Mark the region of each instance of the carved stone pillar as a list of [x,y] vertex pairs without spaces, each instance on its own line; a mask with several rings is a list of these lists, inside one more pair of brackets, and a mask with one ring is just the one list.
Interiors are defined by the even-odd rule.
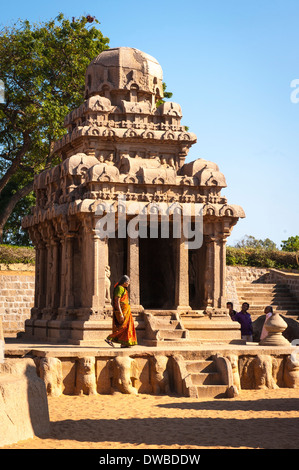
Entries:
[[61,263],[60,284],[60,296],[59,309],[64,309],[66,304],[65,298],[66,286],[65,282],[66,274],[66,240],[63,236],[60,240],[61,248]]
[[220,232],[216,232],[215,235],[205,235],[206,251],[206,261],[205,284],[205,298],[206,308],[221,309],[226,309],[226,234]]
[[92,309],[94,313],[100,313],[103,311],[105,304],[105,269],[108,262],[108,257],[107,238],[101,239],[96,233],[93,229],[92,233],[93,253],[94,253],[93,260],[93,286],[92,305]]
[[59,276],[60,275],[59,270],[59,243],[60,245],[59,239],[55,238],[52,242],[53,259],[52,278],[52,283],[53,285],[51,303],[52,307],[56,310],[59,306],[60,291]]
[[222,309],[226,309],[226,301],[227,303],[226,294],[226,241],[227,237],[225,234],[221,234],[219,237],[220,260],[220,267],[219,265],[220,273],[219,271],[220,279],[220,288],[219,305]]
[[74,308],[73,280],[73,244],[74,234],[69,233],[66,235],[65,250],[66,258],[65,256],[66,263],[65,282],[66,286],[65,299],[65,304],[66,308]]
[[220,288],[221,284],[220,277],[220,248],[219,241],[218,237],[209,235],[205,237],[206,249],[206,261],[205,284],[205,296],[206,308],[220,308]]
[[58,233],[60,238],[61,250],[57,248],[57,252],[61,251],[60,287],[60,297],[58,313],[58,318],[62,320],[66,319],[67,309],[72,309],[74,306],[73,279],[73,241],[76,233],[71,224],[66,218],[60,220]]
[[45,307],[46,303],[46,274],[47,256],[47,252],[46,245],[42,240],[39,246],[39,271],[38,302],[38,307],[40,310]]
[[30,227],[29,230],[30,237],[33,242],[35,249],[35,286],[34,301],[34,305],[31,311],[31,320],[37,319],[40,315],[39,305],[40,297],[40,273],[41,269],[40,265],[41,259],[41,251],[44,246],[42,242],[40,233],[36,227]]
[[130,302],[132,310],[139,310],[143,308],[140,305],[140,289],[139,266],[139,237],[133,238],[128,236],[128,275],[130,278]]
[[181,311],[190,310],[192,309],[189,305],[189,252],[188,247],[185,243],[185,238],[183,235],[177,239],[176,250],[176,286],[175,290],[176,296],[175,301],[177,310]]

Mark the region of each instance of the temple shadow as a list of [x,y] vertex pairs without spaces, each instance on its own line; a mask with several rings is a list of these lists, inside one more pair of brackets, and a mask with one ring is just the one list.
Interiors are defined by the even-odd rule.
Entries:
[[188,418],[164,418],[116,419],[89,419],[56,421],[52,423],[52,437],[59,440],[75,440],[83,443],[94,442],[117,442],[129,445],[166,446],[176,445],[181,446],[217,447],[236,448],[243,447],[269,449],[294,449],[299,447],[299,436],[297,432],[299,424],[299,418],[270,418],[236,419],[208,418],[186,417]]
[[244,411],[248,412],[249,410],[256,411],[299,411],[299,398],[277,399],[271,399],[272,400],[266,399],[240,401],[236,400],[232,401],[224,400],[199,401],[176,403],[158,404],[157,407],[166,408],[174,408],[190,410],[204,410],[237,411]]

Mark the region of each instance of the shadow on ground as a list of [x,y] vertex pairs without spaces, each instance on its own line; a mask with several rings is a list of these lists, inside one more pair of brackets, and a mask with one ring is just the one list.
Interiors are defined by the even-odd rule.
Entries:
[[[57,421],[52,423],[51,439],[97,443],[117,442],[128,445],[165,446],[189,446],[239,448],[240,447],[274,449],[297,449],[299,445],[299,418],[266,418],[261,416],[261,418],[243,419],[241,415],[239,419],[189,417],[187,412],[185,418],[150,418],[110,419],[86,419]],[[244,406],[231,408],[242,410]],[[204,404],[206,409],[209,404]],[[188,411],[188,405],[184,408]]]

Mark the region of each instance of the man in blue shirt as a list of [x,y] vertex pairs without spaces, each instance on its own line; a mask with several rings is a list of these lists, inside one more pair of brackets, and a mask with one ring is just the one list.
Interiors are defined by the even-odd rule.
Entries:
[[242,307],[241,311],[234,316],[233,321],[237,321],[240,323],[241,327],[241,335],[242,339],[251,342],[253,341],[253,330],[251,316],[248,312],[249,306],[250,305],[246,302],[242,303]]

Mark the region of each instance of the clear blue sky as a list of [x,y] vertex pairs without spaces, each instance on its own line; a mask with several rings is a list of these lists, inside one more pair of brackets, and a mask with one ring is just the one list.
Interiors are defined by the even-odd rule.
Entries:
[[145,1],[129,0],[91,0],[85,3],[77,0],[43,2],[32,0],[1,3],[0,22],[5,25],[11,24],[19,18],[32,22],[45,21],[55,17],[60,11],[70,18],[88,14],[95,16],[100,21],[103,34],[109,37],[111,47],[127,46],[139,49],[155,57],[162,66],[167,89],[173,92],[173,100],[181,105],[183,113],[182,123],[197,135],[198,141],[190,150],[188,160],[203,158],[217,163],[226,177],[228,186],[223,192],[230,203],[242,205],[246,213],[246,219],[240,220],[234,229],[228,243],[232,245],[246,234],[262,239],[269,238],[279,244],[290,236],[299,234],[298,199],[299,173],[299,105],[291,102],[291,81],[299,78],[299,4],[298,0],[158,0]]

